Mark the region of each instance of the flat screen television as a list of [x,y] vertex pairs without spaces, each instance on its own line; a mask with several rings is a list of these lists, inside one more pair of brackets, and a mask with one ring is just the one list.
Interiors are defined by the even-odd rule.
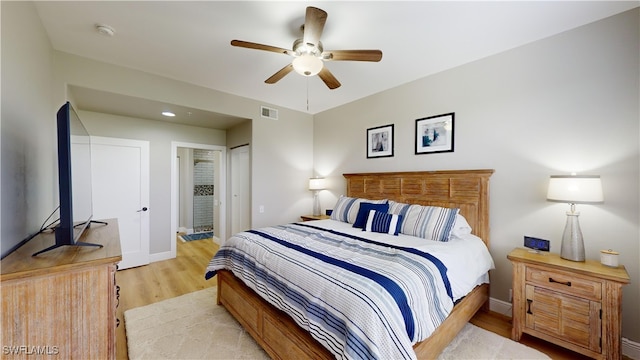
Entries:
[[70,103],[66,102],[57,112],[57,133],[59,196],[60,205],[59,210],[59,222],[55,229],[55,244],[32,255],[35,256],[44,252],[63,246],[89,246],[102,247],[102,245],[83,242],[79,241],[82,234],[92,222],[105,223],[92,220],[93,215],[91,187],[91,144],[89,135]]

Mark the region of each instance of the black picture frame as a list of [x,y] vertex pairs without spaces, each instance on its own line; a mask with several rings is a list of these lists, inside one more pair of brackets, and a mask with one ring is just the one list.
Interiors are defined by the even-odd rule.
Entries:
[[366,148],[367,158],[371,158],[394,157],[394,125],[392,124],[381,126],[367,129],[367,150]]
[[443,114],[417,119],[415,123],[415,155],[448,152],[454,152],[455,112]]

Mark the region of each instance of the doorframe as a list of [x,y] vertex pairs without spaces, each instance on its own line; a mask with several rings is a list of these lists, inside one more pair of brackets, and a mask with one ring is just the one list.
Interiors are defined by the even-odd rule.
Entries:
[[211,150],[221,152],[219,168],[219,179],[218,189],[214,190],[218,192],[218,203],[219,223],[221,228],[218,233],[221,240],[226,239],[226,155],[226,146],[204,144],[173,141],[171,143],[171,179],[170,183],[171,195],[171,232],[170,236],[171,242],[170,258],[175,258],[177,253],[176,246],[176,236],[178,227],[177,220],[179,203],[177,189],[179,172],[176,165],[176,160],[178,148],[185,148]]

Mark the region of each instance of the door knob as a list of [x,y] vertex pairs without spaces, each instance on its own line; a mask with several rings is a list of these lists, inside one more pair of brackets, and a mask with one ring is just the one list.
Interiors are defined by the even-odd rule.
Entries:
[[142,209],[136,211],[139,212],[145,211],[143,212],[145,212],[149,209],[147,207],[143,207]]

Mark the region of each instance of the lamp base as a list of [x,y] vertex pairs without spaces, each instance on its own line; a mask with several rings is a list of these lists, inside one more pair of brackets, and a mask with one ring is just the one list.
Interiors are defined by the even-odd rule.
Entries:
[[313,212],[313,216],[317,216],[321,215],[321,208],[319,198],[319,191],[317,190],[315,191],[314,192]]
[[568,260],[579,262],[585,261],[585,252],[583,238],[578,220],[579,212],[567,212],[567,220],[562,238],[561,251],[561,258]]

